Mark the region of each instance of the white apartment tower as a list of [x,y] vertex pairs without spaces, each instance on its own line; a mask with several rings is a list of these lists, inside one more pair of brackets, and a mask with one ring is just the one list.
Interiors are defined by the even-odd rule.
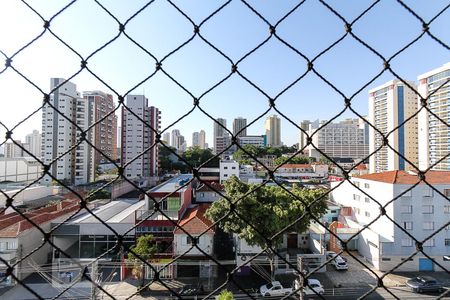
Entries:
[[265,131],[267,142],[267,146],[272,147],[280,147],[282,146],[281,139],[281,123],[280,119],[277,115],[274,115],[267,117],[264,127],[265,127]]
[[236,138],[237,137],[247,136],[247,129],[245,128],[247,125],[247,119],[240,117],[236,118],[235,118],[233,122],[233,134]]
[[179,146],[178,141],[179,139],[177,138],[181,135],[179,130],[177,129],[173,129],[171,135],[171,141],[170,145],[178,150]]
[[[419,82],[418,91],[423,98],[427,100],[427,110],[423,109],[419,112],[418,119],[419,161],[419,169],[424,170],[430,167],[436,170],[450,170],[450,157],[448,157],[450,146],[450,130],[447,124],[450,122],[450,62],[438,68],[417,77]],[[418,110],[421,106],[421,101],[418,101]]]
[[[87,117],[87,111],[85,103],[76,89],[76,85],[61,78],[52,78],[50,88],[52,91],[50,95],[49,101],[51,105],[59,110],[60,114],[47,104],[42,107],[42,151],[43,162],[48,165],[50,164],[49,173],[54,177],[64,182],[77,184],[86,183],[87,181],[81,182],[88,177],[88,166],[86,150],[87,150],[85,141],[73,150],[66,152],[77,143],[77,139],[81,131],[73,124],[75,124],[82,130],[86,130],[86,123],[84,119]],[[54,179],[45,174],[43,181],[48,184]]]
[[166,145],[170,145],[170,132],[165,132],[162,137],[162,141],[165,142]]
[[[369,122],[381,132],[385,136],[389,134],[388,139],[389,145],[413,164],[417,165],[417,159],[418,155],[417,150],[417,116],[404,123],[407,119],[417,112],[417,94],[400,80],[393,80],[384,84],[369,91]],[[369,158],[369,165],[370,173],[376,173],[395,170],[408,170],[415,169],[407,161],[388,147],[383,145],[383,136],[371,127],[369,129],[369,153],[377,152]],[[414,88],[415,84],[409,81],[407,83]],[[393,130],[401,125],[397,130]]]
[[[226,149],[229,145],[231,141],[228,131],[224,128],[226,128],[226,119],[221,118],[217,118],[214,123],[214,134],[213,138],[214,146],[214,153],[219,153]],[[221,124],[222,126],[218,125]]]
[[148,99],[143,95],[128,95],[126,101],[126,107],[139,117],[138,118],[122,107],[122,134],[121,161],[123,165],[127,164],[124,171],[124,175],[128,178],[148,177],[157,176],[158,172],[158,147],[155,143],[156,139],[155,131],[159,133],[160,127],[160,113],[157,108],[148,106]]
[[194,132],[192,136],[192,147],[199,147],[199,132]]
[[[26,135],[25,139],[25,143],[29,146],[27,150],[32,154],[38,158],[41,158],[42,152],[42,142],[41,135],[38,130],[33,130],[31,134]],[[25,153],[24,154],[26,156],[30,156]]]
[[321,121],[317,120],[309,123],[308,135],[312,137],[312,143],[316,148],[309,144],[306,148],[310,157],[320,158],[323,154],[316,149],[317,148],[324,153],[333,158],[350,158],[355,161],[359,161],[366,158],[368,155],[369,146],[368,141],[368,124],[362,119],[346,119],[337,123],[330,123],[325,125],[327,121]]

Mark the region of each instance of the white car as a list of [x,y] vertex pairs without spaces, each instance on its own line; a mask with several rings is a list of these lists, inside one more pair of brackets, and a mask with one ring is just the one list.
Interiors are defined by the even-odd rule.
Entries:
[[[307,279],[308,285],[303,289],[303,293],[306,295],[311,295],[322,294],[324,293],[324,289],[319,280],[315,279]],[[294,289],[299,291],[300,293],[300,280],[298,279],[297,278],[294,282]]]
[[342,258],[339,256],[337,256],[331,261],[336,270],[348,270],[348,266],[346,261]]
[[260,293],[263,297],[274,296],[283,296],[292,293],[292,288],[284,288],[279,281],[273,281],[269,283],[260,287]]

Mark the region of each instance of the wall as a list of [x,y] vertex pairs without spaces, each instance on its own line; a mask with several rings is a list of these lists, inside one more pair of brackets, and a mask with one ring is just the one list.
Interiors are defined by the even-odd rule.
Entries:
[[[174,234],[174,251],[175,255],[179,255],[184,254],[184,256],[196,255],[197,256],[204,256],[204,254],[195,247],[188,251],[192,246],[191,244],[187,244],[186,240],[188,236],[187,234]],[[209,255],[212,255],[213,247],[213,234],[203,234],[199,239],[199,243],[196,245]],[[195,236],[197,235],[192,235]]]
[[0,158],[0,181],[27,182],[31,182],[37,179],[41,176],[42,172],[42,167],[40,163],[33,159],[29,158],[12,158],[8,159],[4,158]]
[[[44,186],[34,186],[36,187],[32,187],[28,188],[16,195],[15,194],[20,190],[14,190],[6,192],[7,195],[11,197],[14,196],[14,205],[18,205],[21,204],[52,195],[53,193],[53,187],[49,186],[50,187]],[[2,194],[0,194],[0,207],[4,207],[5,205],[6,197]]]

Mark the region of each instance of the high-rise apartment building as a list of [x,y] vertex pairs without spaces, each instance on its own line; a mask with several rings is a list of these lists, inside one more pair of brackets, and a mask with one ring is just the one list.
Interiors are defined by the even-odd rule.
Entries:
[[9,142],[5,143],[5,153],[4,153],[6,158],[16,158],[23,157],[24,155],[23,149],[19,146],[25,147],[20,140],[14,140],[14,144],[13,142]]
[[[83,142],[67,153],[66,152],[77,143],[77,139],[80,138],[81,130],[86,130],[88,125],[84,118],[88,117],[88,111],[86,107],[86,102],[80,96],[76,89],[76,85],[61,78],[52,78],[50,89],[54,90],[50,95],[49,101],[52,106],[58,109],[59,113],[47,104],[42,107],[42,152],[43,162],[47,165],[51,163],[49,172],[54,178],[69,183],[80,184],[85,183],[92,175],[87,153],[88,151],[86,142]],[[45,174],[43,181],[48,184],[54,179]],[[85,138],[90,139],[88,132]]]
[[[397,170],[410,170],[414,168],[403,158],[405,158],[417,166],[418,155],[417,130],[417,116],[404,123],[410,117],[417,112],[417,94],[400,80],[393,80],[384,84],[369,91],[369,122],[379,130],[377,132],[371,126],[369,129],[369,152],[374,153],[369,160],[369,167],[370,173]],[[383,137],[380,132],[387,137],[389,145],[395,150],[383,145]],[[407,82],[411,87],[415,87],[414,82]],[[396,151],[403,156],[398,155]]]
[[162,140],[166,145],[170,145],[170,132],[165,132],[162,137]]
[[206,134],[204,130],[200,130],[199,135],[199,145],[200,149],[205,149],[207,148],[206,139]]
[[[368,125],[363,119],[347,119],[336,123],[330,123],[326,125],[326,120],[321,121],[317,120],[309,123],[308,135],[312,137],[312,146],[311,144],[306,147],[309,156],[319,158],[322,156],[322,152],[333,158],[350,158],[356,161],[360,161],[368,156],[368,150],[369,146],[368,141]],[[321,152],[316,149],[317,147]]]
[[[41,135],[38,130],[33,130],[31,134],[26,135],[25,139],[25,143],[27,146],[27,150],[37,158],[41,158],[42,154],[42,139]],[[30,156],[25,153],[24,152],[24,156]]]
[[233,135],[236,137],[247,136],[247,129],[245,128],[247,125],[247,119],[240,117],[233,119]]
[[180,131],[177,129],[173,129],[171,133],[171,141],[170,146],[171,146],[177,149],[179,148],[178,141],[178,136],[180,136]]
[[307,143],[307,135],[304,133],[308,133],[309,127],[309,125],[312,123],[308,120],[304,120],[300,122],[299,127],[303,130],[300,130],[299,141],[299,149],[303,149],[306,147]]
[[[127,95],[126,104],[129,109],[140,118],[139,119],[126,109],[122,108],[122,132],[121,161],[124,165],[129,163],[125,168],[124,175],[129,178],[146,177],[158,176],[158,148],[156,144],[156,135],[155,131],[159,133],[160,127],[160,112],[156,107],[148,106],[148,99],[143,95]],[[145,124],[140,119],[141,119],[151,126]]]
[[[436,170],[450,170],[450,157],[448,157],[450,146],[450,129],[448,125],[450,121],[450,63],[447,63],[441,67],[430,71],[418,77],[419,84],[418,91],[423,98],[427,100],[427,110],[423,109],[419,112],[418,119],[418,131],[419,151],[418,156],[420,170],[424,170],[430,167]],[[421,100],[418,103],[418,110],[421,106]]]
[[[219,153],[223,151],[226,147],[228,147],[231,142],[228,131],[224,128],[226,128],[226,119],[221,118],[217,118],[214,123],[214,134],[213,138],[214,146],[214,153]],[[218,125],[221,124],[222,126]]]
[[268,116],[265,122],[265,132],[267,140],[267,146],[272,147],[280,147],[282,146],[281,139],[281,122],[280,118],[276,115]]
[[199,147],[199,132],[194,132],[192,136],[192,147]]
[[[100,154],[100,152],[93,150],[94,162],[94,168],[97,169],[98,164],[109,162],[111,160],[115,161],[117,158],[117,117],[113,111],[115,108],[112,95],[99,91],[85,91],[83,95],[84,100],[88,102],[89,109],[92,110],[92,120],[88,120],[90,124],[97,124],[89,131],[92,131],[92,140],[95,147],[97,149],[104,153],[105,155]],[[109,159],[105,158],[106,155]]]

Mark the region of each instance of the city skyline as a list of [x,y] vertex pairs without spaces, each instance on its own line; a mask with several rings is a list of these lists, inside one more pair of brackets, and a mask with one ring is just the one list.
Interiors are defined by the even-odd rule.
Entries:
[[[267,43],[238,65],[238,70],[263,90],[266,96],[235,74],[200,99],[200,106],[214,118],[221,117],[230,120],[238,115],[237,110],[246,112],[245,118],[251,122],[268,108],[268,96],[277,98],[275,106],[296,124],[305,119],[330,119],[344,107],[344,99],[330,86],[311,72],[291,88],[279,95],[283,89],[301,76],[307,69],[307,62],[273,37]],[[70,80],[82,90],[101,90],[112,94],[117,106],[117,94],[143,94],[163,112],[161,129],[186,128],[187,132],[198,131],[197,123],[211,124],[212,120],[197,109],[179,123],[166,128],[192,107],[193,100],[191,96],[160,72],[147,81],[133,89],[137,83],[149,76],[154,69],[155,61],[122,35],[118,40],[89,59],[87,66],[111,87],[112,91],[85,70]],[[383,69],[383,62],[348,35],[342,42],[314,62],[314,68],[349,98]],[[236,61],[269,36],[267,25],[243,4],[233,2],[212,19],[201,26],[200,33]],[[311,59],[345,33],[343,23],[318,2],[307,2],[277,26],[277,34]],[[422,32],[422,25],[398,4],[391,5],[381,2],[352,26],[354,33],[387,57],[392,55]],[[127,33],[160,59],[192,35],[191,26],[183,16],[166,3],[156,2],[126,25]],[[198,97],[229,73],[230,64],[196,36],[193,41],[163,62],[162,67],[194,95]],[[84,2],[77,2],[70,7],[71,14],[62,13],[52,20],[51,27],[66,42],[74,47],[85,58],[117,33],[117,24],[97,5]],[[48,79],[52,77],[69,78],[79,70],[80,59],[47,32],[38,41],[15,56],[11,64],[45,92],[49,92]],[[18,106],[16,101],[4,101],[0,115],[0,120],[10,129],[42,104],[43,94],[9,68],[0,75],[0,84],[4,99],[14,99],[19,89],[23,105]],[[1,24],[14,29],[0,34],[1,51],[8,57],[34,38],[42,27],[41,20],[24,5],[14,5],[7,2],[0,4],[2,13]],[[437,43],[426,35],[413,46],[390,62],[391,66],[403,79],[416,81],[417,75],[439,67],[449,60],[449,54]],[[255,3],[255,8],[274,24],[295,6],[295,2],[276,3]],[[356,95],[352,101],[352,106],[360,115],[367,115],[367,93],[369,89],[395,78],[393,74],[386,72]],[[178,3],[198,24],[221,5],[212,3],[188,6]],[[355,18],[370,5],[362,1],[333,5],[348,21]],[[144,5],[137,2],[132,4],[112,3],[107,6],[121,21],[126,20]],[[411,7],[427,20],[443,8],[445,1],[410,3]],[[40,114],[36,114],[13,131],[12,139],[22,139],[30,128],[40,128]],[[298,129],[282,117],[283,126],[282,141],[289,146],[298,141]],[[445,38],[450,19],[442,16],[429,25],[435,37]],[[39,2],[32,5],[48,19],[62,7],[52,2]],[[88,24],[79,24],[79,14],[106,24],[103,28],[94,28]],[[266,116],[276,113],[272,110],[248,128],[248,135],[258,134]],[[312,100],[315,106],[312,117],[305,108]],[[305,28],[306,23],[311,30],[299,34],[295,28]],[[212,132],[207,131],[206,141],[212,146]],[[342,115],[343,119],[357,116],[347,111]],[[311,17],[319,13],[324,16],[318,20]],[[426,59],[421,59],[424,53],[434,53]],[[2,126],[0,133],[2,141],[6,131]],[[188,70],[196,70],[197,76],[193,76]],[[236,22],[227,22],[231,15]],[[148,21],[153,29],[148,33]],[[378,17],[383,10],[383,19]],[[186,139],[191,143],[189,134]]]

